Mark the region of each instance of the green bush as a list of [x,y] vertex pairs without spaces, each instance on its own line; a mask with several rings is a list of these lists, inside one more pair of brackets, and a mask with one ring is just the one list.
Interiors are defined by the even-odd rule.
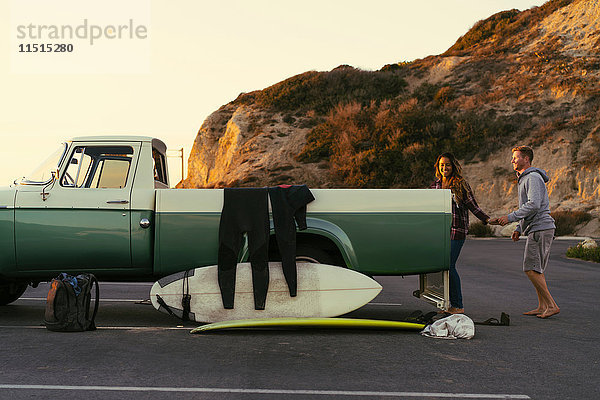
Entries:
[[575,233],[575,228],[582,223],[586,222],[592,219],[592,216],[588,213],[580,211],[556,211],[550,214],[554,218],[556,227],[555,236],[563,236],[573,234]]
[[468,233],[477,237],[493,237],[494,235],[492,228],[490,226],[479,221],[470,224],[468,229]]
[[397,71],[365,71],[347,66],[340,66],[328,72],[309,71],[292,77],[262,90],[240,95],[235,101],[236,103],[247,104],[253,103],[261,107],[283,112],[290,111],[303,113],[313,109],[319,114],[325,114],[339,103],[358,102],[362,104],[394,98],[403,92],[407,84]]
[[333,129],[326,123],[314,127],[306,136],[307,143],[302,150],[296,157],[297,160],[306,163],[317,162],[323,160],[328,160],[331,155],[333,140]]
[[431,84],[427,82],[424,82],[413,90],[412,96],[418,99],[420,103],[425,104],[433,101],[436,95],[442,87],[436,84]]
[[592,261],[600,263],[600,247],[590,248],[585,248],[580,244],[576,245],[576,246],[568,248],[566,253],[567,257],[583,259],[583,260]]
[[450,52],[458,51],[467,49],[475,45],[480,43],[493,36],[498,36],[502,35],[504,30],[507,30],[508,26],[515,21],[520,13],[518,10],[514,9],[513,10],[503,11],[493,15],[487,19],[477,22],[465,35],[458,39],[456,43],[447,51]]

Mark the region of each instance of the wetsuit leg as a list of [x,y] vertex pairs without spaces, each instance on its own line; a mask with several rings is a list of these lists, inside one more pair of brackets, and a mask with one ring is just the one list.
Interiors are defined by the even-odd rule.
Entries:
[[224,209],[221,220],[219,232],[218,265],[218,279],[223,305],[225,309],[234,309],[235,284],[236,280],[236,272],[238,257],[242,242],[243,234],[237,227],[236,221],[230,217]]
[[236,275],[236,270],[239,250],[239,246],[232,248],[225,245],[221,244],[218,251],[218,281],[224,308],[229,309],[234,308],[234,299]]
[[251,264],[252,272],[253,289],[255,310],[264,310],[267,296],[269,281],[268,252],[268,238],[269,234],[268,213],[266,219],[266,223],[261,232],[254,231],[248,232],[249,250],[249,260]]
[[225,308],[233,308],[235,289],[235,282],[237,262],[244,232],[248,232],[249,250],[249,257],[252,267],[254,293],[256,309],[264,309],[268,287],[268,250],[269,224],[267,194],[267,190],[262,188],[247,188],[242,189],[224,189],[224,203],[219,232],[219,250],[218,273],[222,299]]
[[297,293],[296,241],[296,222],[300,230],[307,229],[306,218],[306,205],[315,199],[306,185],[269,187],[269,194],[271,201],[275,231],[279,250],[281,256],[283,273],[287,283],[291,297],[295,297]]

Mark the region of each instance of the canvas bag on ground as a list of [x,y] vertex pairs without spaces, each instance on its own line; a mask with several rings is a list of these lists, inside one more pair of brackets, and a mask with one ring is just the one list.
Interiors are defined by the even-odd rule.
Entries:
[[433,324],[425,326],[421,334],[427,337],[446,339],[471,339],[475,333],[475,329],[473,321],[467,316],[463,314],[455,314],[435,321]]
[[[64,273],[52,280],[50,289],[48,293],[44,319],[47,330],[58,331],[71,332],[92,330],[96,329],[94,321],[98,308],[99,302],[99,288],[97,278],[92,274],[81,274],[74,277]],[[92,288],[95,284],[95,303],[92,311],[90,311],[92,292]]]

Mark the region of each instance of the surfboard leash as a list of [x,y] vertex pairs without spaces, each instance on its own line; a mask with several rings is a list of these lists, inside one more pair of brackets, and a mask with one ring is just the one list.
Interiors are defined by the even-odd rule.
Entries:
[[189,293],[189,278],[190,270],[186,270],[183,277],[182,300],[181,302],[182,306],[182,315],[181,319],[184,321],[189,321],[189,314],[191,310],[191,305],[190,307],[191,300],[191,296]]
[[167,311],[171,315],[177,318],[182,320],[183,322],[190,321],[189,315],[191,311],[191,296],[189,293],[189,282],[190,270],[186,270],[184,274],[183,280],[182,297],[181,303],[182,307],[182,311],[181,316],[177,315],[166,303],[159,294],[156,294],[157,303]]
[[177,318],[181,318],[179,316],[175,314],[162,298],[160,295],[156,294],[157,303],[162,307],[171,315]]

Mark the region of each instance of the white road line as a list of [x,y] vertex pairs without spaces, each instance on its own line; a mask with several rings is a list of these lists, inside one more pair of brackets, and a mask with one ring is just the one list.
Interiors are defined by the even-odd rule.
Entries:
[[20,385],[0,384],[0,389],[27,390],[58,390],[81,391],[117,391],[140,392],[185,392],[208,393],[233,393],[256,394],[277,394],[338,396],[387,397],[425,397],[471,399],[530,399],[528,395],[514,394],[483,394],[461,393],[433,393],[411,392],[396,392],[362,391],[320,390],[296,390],[274,389],[254,389],[232,388],[172,387],[141,387],[119,386],[71,386],[49,385]]
[[[144,299],[100,299],[100,303],[105,302],[141,302],[146,300]],[[17,300],[39,301],[47,301],[47,298],[40,298],[26,297],[22,297]]]
[[[190,330],[194,327],[184,327],[180,326],[174,327],[162,327],[140,326],[108,326],[104,327],[100,326],[101,327],[97,327],[97,330],[137,330],[141,331],[172,330]],[[0,329],[45,329],[44,325],[32,325],[2,326],[0,324]]]
[[45,326],[41,325],[28,326],[24,325],[20,326],[16,325],[18,326],[0,326],[0,329],[45,329]]

